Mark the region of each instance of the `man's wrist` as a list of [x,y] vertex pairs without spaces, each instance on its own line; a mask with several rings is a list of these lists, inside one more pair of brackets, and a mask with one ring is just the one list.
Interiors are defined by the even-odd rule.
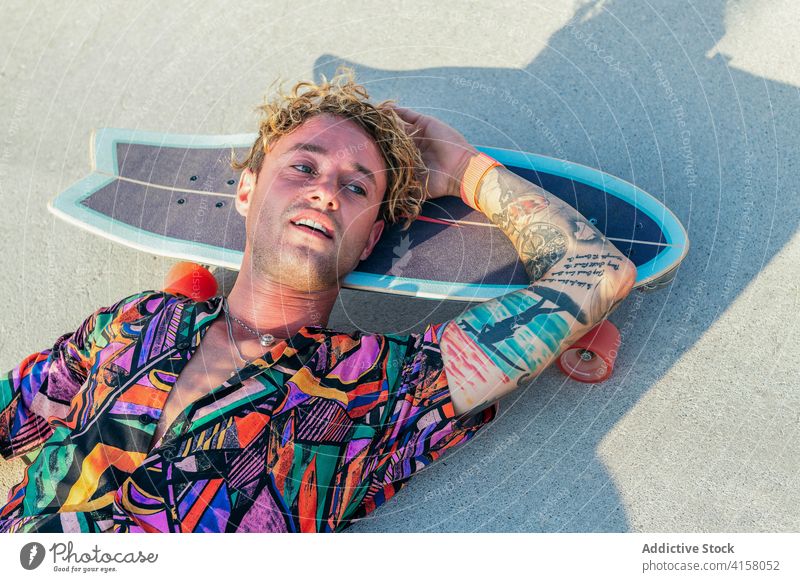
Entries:
[[448,194],[451,195],[461,197],[461,186],[464,175],[471,159],[480,152],[471,145],[460,154],[459,160],[453,168],[450,185],[448,189]]
[[490,169],[503,165],[489,156],[481,152],[477,152],[468,157],[461,176],[460,195],[463,202],[474,209],[483,212],[477,201],[477,196],[481,181]]

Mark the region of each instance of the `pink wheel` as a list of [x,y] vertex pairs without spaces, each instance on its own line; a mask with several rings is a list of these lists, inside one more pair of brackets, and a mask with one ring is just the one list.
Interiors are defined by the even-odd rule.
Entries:
[[184,295],[196,301],[205,301],[217,294],[217,282],[213,274],[204,266],[191,262],[182,261],[174,265],[165,277],[164,290],[169,293]]
[[570,347],[563,351],[558,360],[558,364],[563,373],[574,380],[589,383],[598,383],[606,380],[611,376],[621,340],[620,332],[611,322],[604,320],[593,328]]

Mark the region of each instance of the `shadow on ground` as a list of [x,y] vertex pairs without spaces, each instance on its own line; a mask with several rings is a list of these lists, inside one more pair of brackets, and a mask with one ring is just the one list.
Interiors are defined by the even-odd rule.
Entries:
[[[612,532],[637,530],[597,450],[604,437],[637,402],[712,325],[797,230],[798,200],[780,197],[787,185],[797,183],[798,167],[782,157],[798,148],[797,88],[739,71],[710,50],[725,33],[725,1],[713,0],[700,3],[658,2],[654,5],[618,0],[585,4],[526,67],[519,69],[449,67],[402,71],[373,69],[326,54],[317,58],[315,74],[331,77],[339,63],[352,66],[375,100],[391,98],[408,107],[436,116],[460,129],[472,143],[534,152],[582,163],[626,179],[662,200],[686,226],[693,247],[671,287],[654,294],[631,296],[611,318],[623,331],[623,346],[613,380],[593,388],[567,381],[553,370],[502,402],[500,417],[474,442],[416,476],[395,498],[349,531],[571,531]],[[409,325],[452,318],[467,305],[377,296],[373,313],[363,313],[364,294],[345,290],[330,320],[331,327],[357,327],[378,331],[404,331],[386,327],[385,313],[402,311]],[[639,467],[640,472],[658,472],[658,467]]]

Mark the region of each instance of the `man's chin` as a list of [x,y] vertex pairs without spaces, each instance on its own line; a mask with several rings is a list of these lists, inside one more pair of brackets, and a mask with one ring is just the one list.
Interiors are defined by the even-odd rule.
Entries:
[[356,268],[360,261],[358,256],[345,257],[340,254],[341,249],[318,244],[313,241],[309,243],[298,241],[293,237],[284,237],[279,245],[265,242],[262,246],[255,246],[251,256],[251,263],[255,277],[265,277],[269,279],[294,288],[312,291],[326,290],[335,286],[339,287],[346,276]]
[[335,265],[331,265],[321,257],[316,260],[307,254],[292,256],[284,252],[278,259],[253,256],[253,276],[258,279],[263,278],[273,281],[282,285],[304,291],[322,291],[341,284],[337,276],[337,270]]

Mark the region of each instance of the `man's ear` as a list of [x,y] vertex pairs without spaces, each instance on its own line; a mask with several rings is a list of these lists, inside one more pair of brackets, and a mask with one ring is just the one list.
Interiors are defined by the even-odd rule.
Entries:
[[237,212],[244,217],[246,217],[255,194],[256,176],[254,172],[249,168],[245,168],[241,173],[237,188],[235,203]]
[[380,238],[385,226],[385,220],[381,218],[374,223],[366,246],[360,257],[360,260],[365,260],[371,253]]

